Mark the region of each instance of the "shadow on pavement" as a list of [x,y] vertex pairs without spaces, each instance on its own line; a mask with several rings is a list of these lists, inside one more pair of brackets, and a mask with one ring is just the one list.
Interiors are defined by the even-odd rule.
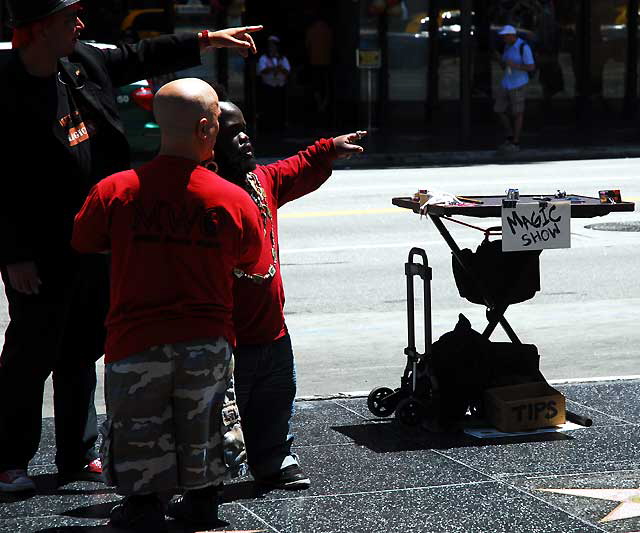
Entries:
[[[363,446],[377,453],[389,453],[402,451],[437,450],[459,448],[493,446],[538,442],[548,442],[573,440],[573,437],[564,433],[545,433],[516,437],[510,437],[490,439],[479,439],[469,436],[462,432],[454,432],[432,433],[419,428],[411,429],[405,429],[391,421],[388,425],[377,423],[340,426],[334,426],[330,428],[353,440],[356,445]],[[389,427],[394,434],[388,434],[381,438],[379,428]]]
[[270,492],[269,488],[260,485],[254,481],[242,481],[240,482],[225,484],[224,489],[224,503],[228,503],[236,501],[258,499],[263,498],[266,494]]
[[115,502],[102,503],[70,509],[62,513],[62,515],[76,518],[95,519],[108,519],[111,510],[119,501],[113,501]]

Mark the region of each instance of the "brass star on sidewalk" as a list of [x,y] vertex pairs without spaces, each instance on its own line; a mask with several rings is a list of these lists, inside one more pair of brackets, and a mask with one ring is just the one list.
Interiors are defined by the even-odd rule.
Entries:
[[607,522],[640,516],[640,489],[537,489],[541,491],[556,493],[621,502],[616,508],[598,522]]

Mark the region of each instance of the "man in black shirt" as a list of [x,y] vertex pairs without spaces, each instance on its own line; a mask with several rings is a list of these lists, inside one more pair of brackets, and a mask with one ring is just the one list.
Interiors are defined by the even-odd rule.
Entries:
[[129,168],[129,148],[114,100],[114,87],[199,64],[201,51],[209,46],[239,48],[241,53],[256,52],[250,33],[262,27],[233,28],[211,32],[163,36],[103,51],[78,41],[84,25],[79,17],[79,0],[8,0],[14,29],[14,54],[0,69],[0,110],[3,145],[3,169],[0,185],[0,269],[9,306],[10,319],[0,360],[0,492],[17,492],[36,488],[26,471],[39,446],[44,382],[53,373],[57,453],[55,459],[61,482],[76,479],[101,479],[102,466],[94,448],[97,436],[94,396],[96,383],[95,362],[103,353],[104,318],[108,304],[107,262],[104,256],[78,257],[69,246],[73,219],[92,185],[107,175]]

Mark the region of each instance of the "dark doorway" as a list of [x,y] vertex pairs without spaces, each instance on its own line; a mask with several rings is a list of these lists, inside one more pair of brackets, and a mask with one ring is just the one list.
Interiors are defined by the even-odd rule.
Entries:
[[[295,0],[283,0],[276,2],[248,0],[245,21],[250,24],[262,24],[265,28],[256,38],[260,56],[267,50],[269,36],[277,36],[281,53],[287,58],[291,68],[286,86],[285,127],[280,138],[306,138],[329,135],[354,123],[357,116],[358,83],[355,74],[355,53],[359,20],[356,3],[333,0],[300,2]],[[260,78],[249,71],[247,78],[250,86],[253,77],[254,91],[258,92],[257,115],[257,126],[264,140],[265,125],[260,123],[265,115],[264,103],[260,104],[259,94]],[[248,69],[255,69],[256,65],[248,62]]]

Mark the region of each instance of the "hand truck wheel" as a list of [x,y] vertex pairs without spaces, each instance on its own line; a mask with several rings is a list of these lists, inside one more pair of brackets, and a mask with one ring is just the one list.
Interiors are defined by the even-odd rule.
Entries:
[[367,399],[367,405],[371,413],[379,417],[387,417],[393,414],[397,404],[392,400],[386,401],[394,392],[394,390],[388,387],[377,387],[370,392]]
[[426,414],[426,408],[422,403],[414,398],[405,398],[397,406],[395,415],[399,422],[407,426],[414,427],[420,424],[420,423],[424,418]]

